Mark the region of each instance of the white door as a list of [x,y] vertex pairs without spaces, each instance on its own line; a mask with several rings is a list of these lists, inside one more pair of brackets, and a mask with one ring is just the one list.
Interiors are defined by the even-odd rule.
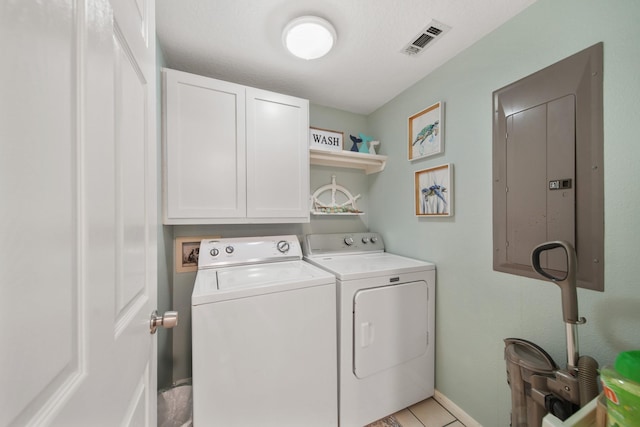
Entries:
[[0,3],[0,45],[3,56],[0,78],[0,307],[2,326],[0,330],[0,426],[77,426],[156,425],[156,391],[155,340],[149,333],[149,317],[156,304],[156,247],[155,50],[154,3],[150,0],[19,0]]

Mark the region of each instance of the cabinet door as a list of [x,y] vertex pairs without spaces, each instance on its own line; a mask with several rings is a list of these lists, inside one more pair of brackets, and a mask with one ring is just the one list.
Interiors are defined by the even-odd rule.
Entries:
[[165,132],[164,137],[165,149],[164,153],[165,223],[171,224],[190,223],[208,223],[211,219],[242,217],[246,216],[245,127],[245,87],[230,83],[178,71],[164,69],[164,114]]
[[270,222],[309,222],[309,164],[308,133],[309,125],[307,100],[292,97],[247,87],[247,217],[252,218],[270,218]]

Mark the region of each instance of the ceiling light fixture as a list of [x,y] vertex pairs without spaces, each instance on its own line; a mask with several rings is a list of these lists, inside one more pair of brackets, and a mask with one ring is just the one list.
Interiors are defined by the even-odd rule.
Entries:
[[285,26],[282,37],[284,46],[294,55],[300,58],[308,60],[320,58],[328,53],[334,45],[336,40],[336,33],[333,25],[324,19],[314,16],[304,16],[294,19]]

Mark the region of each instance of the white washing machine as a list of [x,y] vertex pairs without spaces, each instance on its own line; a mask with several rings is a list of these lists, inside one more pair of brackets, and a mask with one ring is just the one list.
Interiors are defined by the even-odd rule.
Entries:
[[303,261],[300,244],[296,236],[271,236],[267,237],[203,240],[200,245],[198,270],[192,296],[193,383],[194,426],[251,426],[311,426],[324,427],[337,425],[337,357],[335,276]]
[[337,278],[339,377],[339,426],[344,427],[360,427],[432,396],[434,392],[434,376],[435,264],[386,253],[381,236],[376,233],[351,233],[347,234],[313,234],[305,236],[303,244],[305,260],[334,274]]

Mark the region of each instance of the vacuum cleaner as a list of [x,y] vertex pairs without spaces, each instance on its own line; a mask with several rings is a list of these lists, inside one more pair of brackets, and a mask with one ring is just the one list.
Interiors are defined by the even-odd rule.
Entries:
[[[565,369],[560,369],[548,353],[532,342],[518,338],[505,338],[505,357],[507,369],[507,378],[511,391],[512,402],[511,427],[540,427],[545,415],[549,413],[564,421],[579,409],[598,395],[598,362],[590,356],[579,356],[577,326],[586,322],[585,318],[578,316],[578,310],[576,286],[576,270],[577,264],[575,250],[571,244],[565,241],[551,241],[536,246],[532,252],[532,266],[537,273],[559,286],[561,291],[563,319],[566,327],[567,353],[567,361]],[[543,252],[557,248],[564,249],[567,261],[567,271],[564,278],[555,277],[541,267],[540,256]]]

